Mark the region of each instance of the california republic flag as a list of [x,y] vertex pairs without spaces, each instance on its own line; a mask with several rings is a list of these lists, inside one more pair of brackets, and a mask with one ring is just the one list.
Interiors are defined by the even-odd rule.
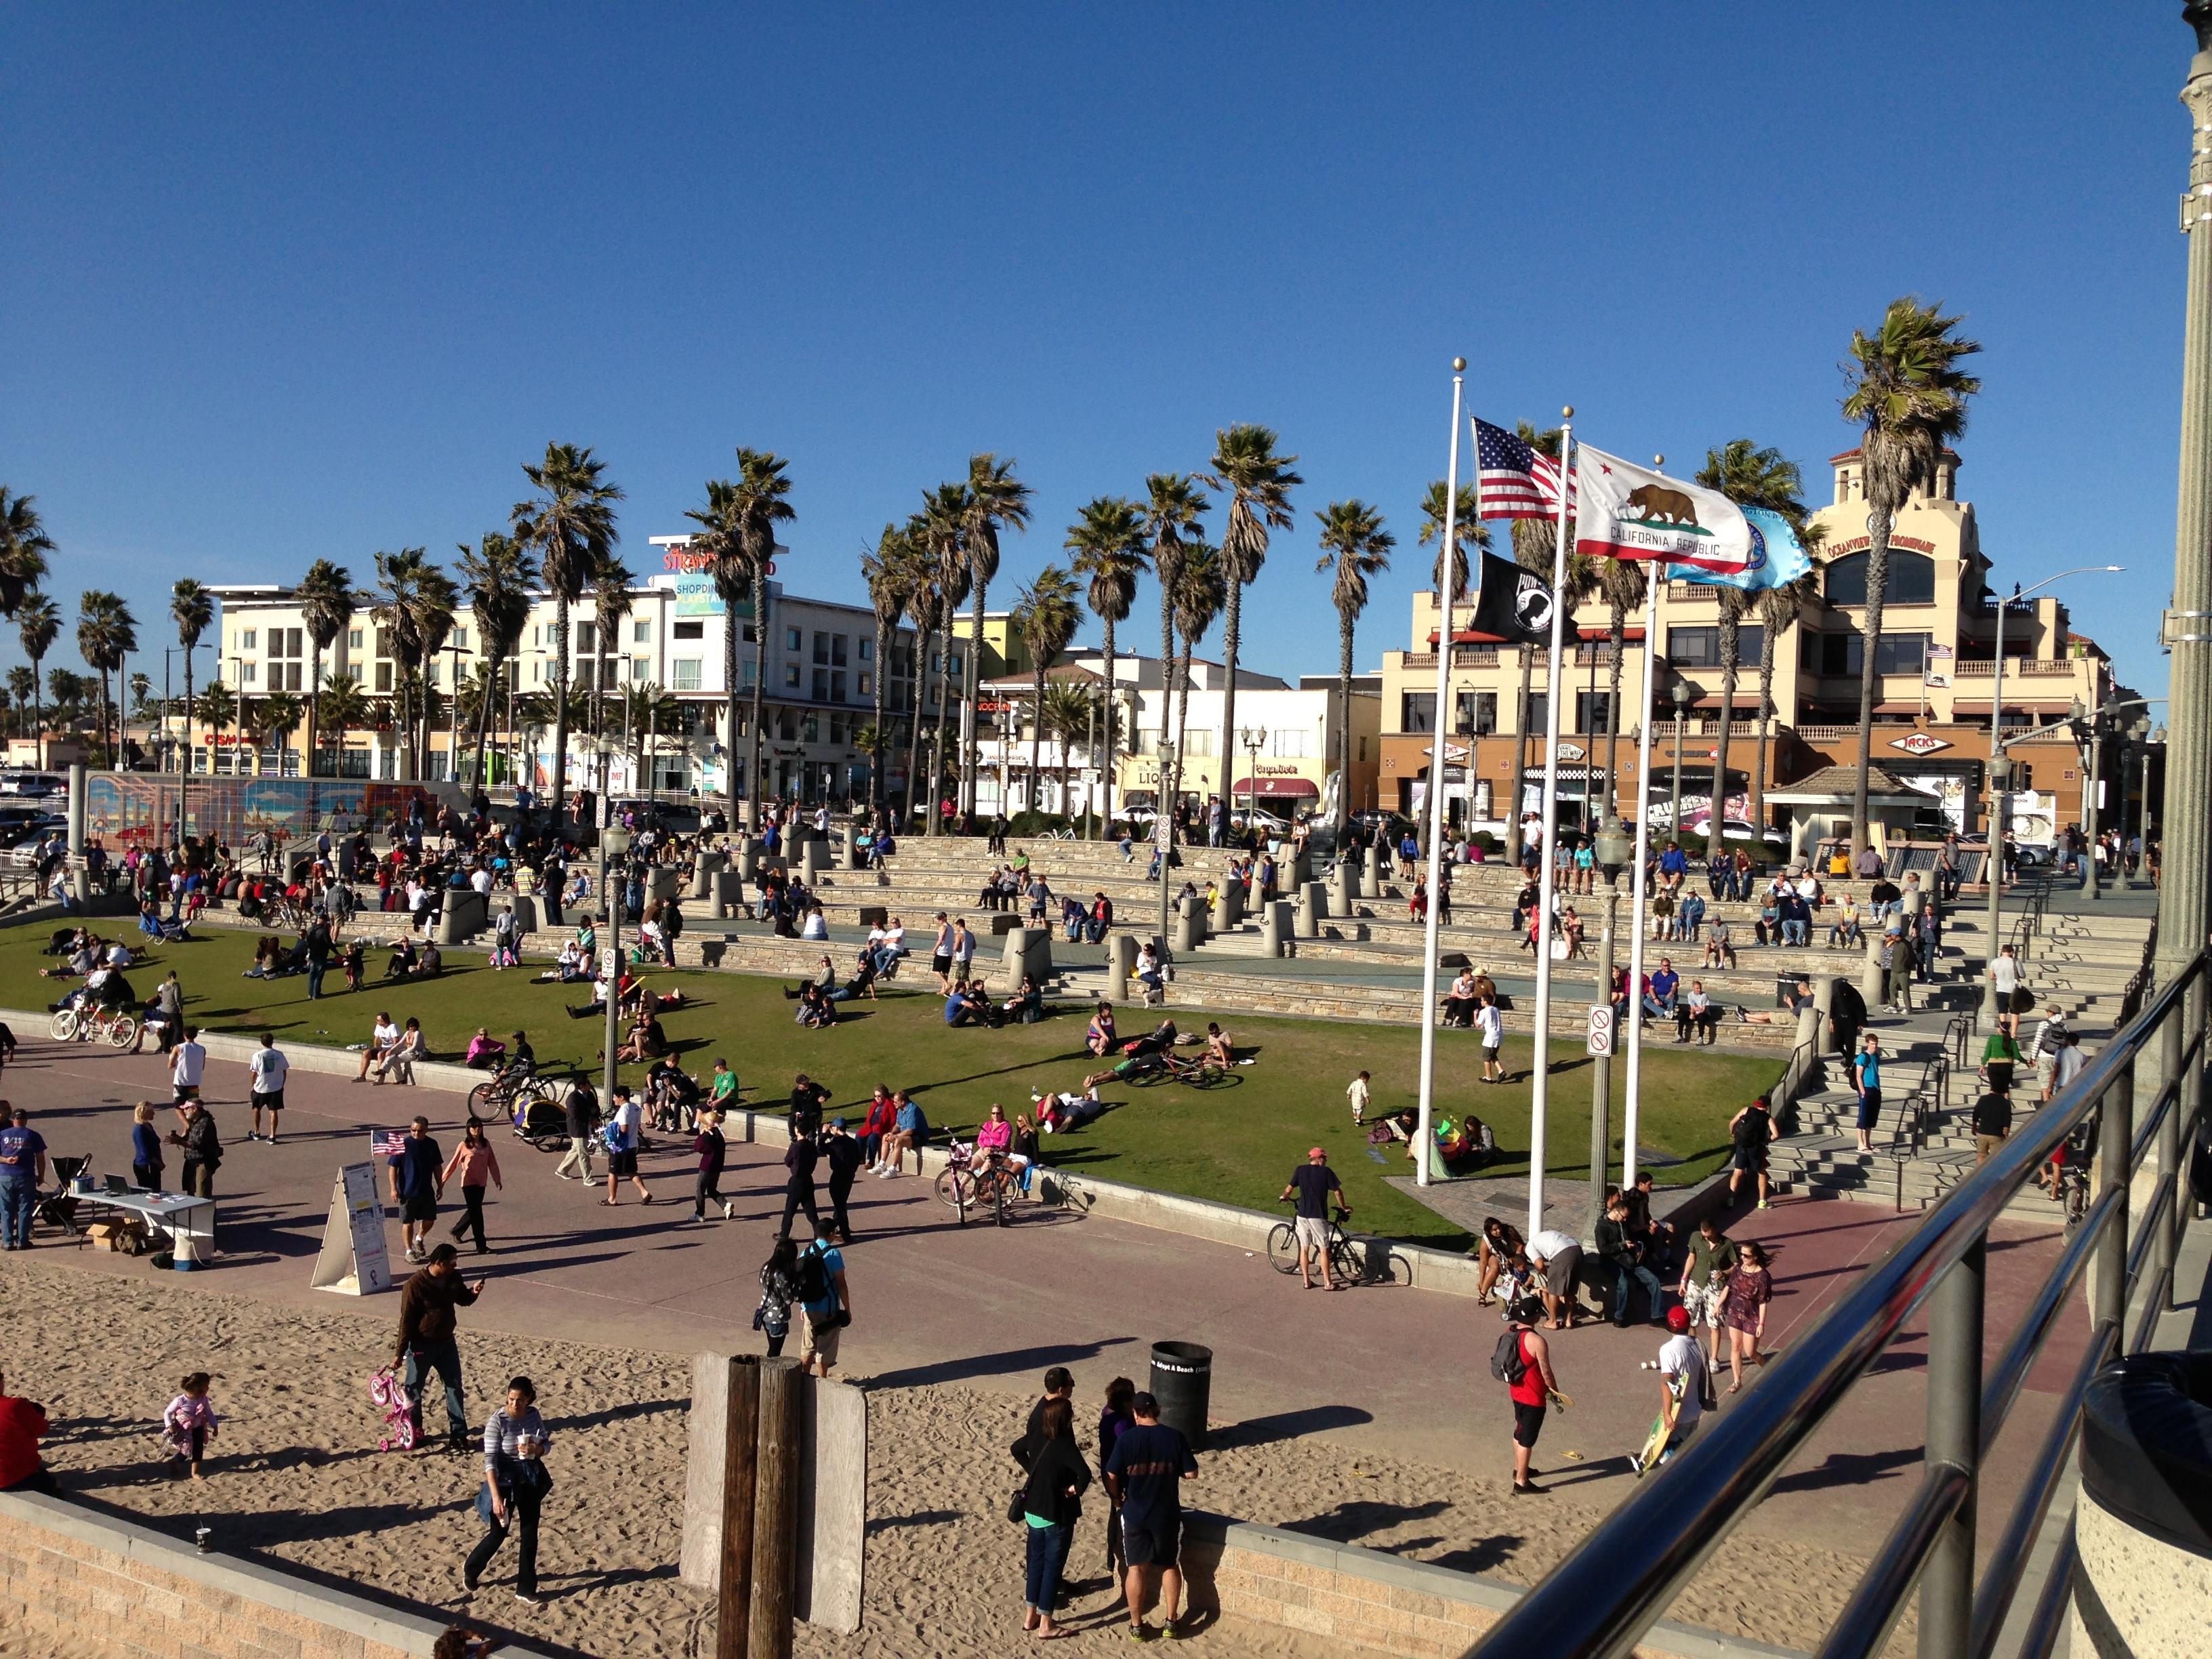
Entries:
[[1577,551],[1590,556],[1638,560],[1663,560],[1710,572],[1729,574],[1743,571],[1753,561],[1753,538],[1748,522],[1739,507],[1719,493],[1672,478],[1580,444],[1576,453]]

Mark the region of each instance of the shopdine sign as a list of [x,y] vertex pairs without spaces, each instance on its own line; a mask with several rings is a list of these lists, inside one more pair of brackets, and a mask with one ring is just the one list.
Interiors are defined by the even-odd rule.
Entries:
[[1926,757],[1953,746],[1950,742],[1925,732],[1917,731],[1892,740],[1889,746],[1911,756]]
[[[687,546],[671,546],[665,551],[664,556],[664,570],[680,574],[694,574],[709,571],[714,562],[710,555]],[[776,574],[775,563],[772,561],[767,566],[766,574],[772,576]]]

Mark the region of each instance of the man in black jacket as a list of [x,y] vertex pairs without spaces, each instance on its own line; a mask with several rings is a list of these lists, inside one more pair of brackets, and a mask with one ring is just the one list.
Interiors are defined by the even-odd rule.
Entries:
[[815,1170],[820,1152],[811,1135],[795,1132],[784,1161],[788,1172],[785,1209],[779,1231],[781,1236],[789,1236],[794,1213],[803,1208],[815,1237],[818,1238],[823,1231],[817,1205],[815,1188]]
[[848,1133],[846,1120],[840,1116],[830,1122],[829,1133],[821,1148],[829,1167],[829,1193],[833,1212],[832,1225],[841,1244],[850,1244],[853,1241],[848,1216],[848,1200],[854,1180],[864,1159],[864,1150],[859,1139]]
[[1632,1278],[1642,1284],[1649,1297],[1649,1316],[1655,1323],[1663,1317],[1663,1293],[1658,1278],[1643,1261],[1641,1246],[1630,1237],[1628,1230],[1629,1207],[1625,1199],[1616,1193],[1597,1226],[1596,1241],[1597,1255],[1614,1270],[1614,1285],[1610,1314],[1615,1328],[1625,1328],[1629,1325],[1628,1309]]
[[456,1264],[458,1253],[452,1244],[441,1243],[431,1250],[427,1264],[409,1278],[402,1290],[399,1328],[394,1364],[404,1366],[402,1382],[412,1406],[418,1440],[422,1439],[422,1401],[425,1380],[434,1370],[445,1385],[449,1451],[464,1453],[471,1448],[456,1333],[458,1308],[474,1304],[486,1283],[480,1278],[472,1285],[464,1281]]
[[222,1161],[222,1153],[216,1126],[204,1103],[196,1097],[185,1101],[179,1109],[184,1125],[182,1132],[172,1131],[168,1137],[170,1143],[184,1149],[182,1183],[185,1191],[197,1197],[213,1199],[213,1177]]

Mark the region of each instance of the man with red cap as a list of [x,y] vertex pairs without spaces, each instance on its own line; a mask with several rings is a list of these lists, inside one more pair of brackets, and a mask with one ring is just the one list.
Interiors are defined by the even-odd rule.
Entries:
[[1351,1212],[1336,1173],[1327,1166],[1325,1149],[1317,1146],[1310,1149],[1307,1164],[1294,1170],[1279,1198],[1297,1200],[1294,1224],[1301,1279],[1305,1288],[1314,1287],[1309,1267],[1309,1255],[1319,1262],[1324,1287],[1331,1292],[1340,1288],[1334,1279],[1329,1261],[1329,1209],[1333,1193],[1340,1219],[1348,1219]]
[[[1691,1318],[1686,1310],[1678,1305],[1668,1310],[1665,1320],[1671,1335],[1660,1349],[1657,1363],[1662,1390],[1661,1419],[1668,1425],[1668,1437],[1650,1466],[1665,1462],[1691,1440],[1702,1417],[1708,1379],[1705,1355],[1691,1333]],[[1631,1457],[1632,1466],[1640,1477],[1647,1467],[1640,1457]]]

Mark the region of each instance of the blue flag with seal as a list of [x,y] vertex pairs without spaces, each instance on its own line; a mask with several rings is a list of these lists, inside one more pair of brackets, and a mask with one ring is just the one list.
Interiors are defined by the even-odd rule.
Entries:
[[1751,530],[1751,558],[1741,570],[1718,571],[1697,566],[1669,564],[1667,574],[1669,580],[1690,581],[1757,591],[1782,586],[1812,570],[1811,561],[1787,520],[1780,514],[1765,508],[1747,506],[1740,508]]

